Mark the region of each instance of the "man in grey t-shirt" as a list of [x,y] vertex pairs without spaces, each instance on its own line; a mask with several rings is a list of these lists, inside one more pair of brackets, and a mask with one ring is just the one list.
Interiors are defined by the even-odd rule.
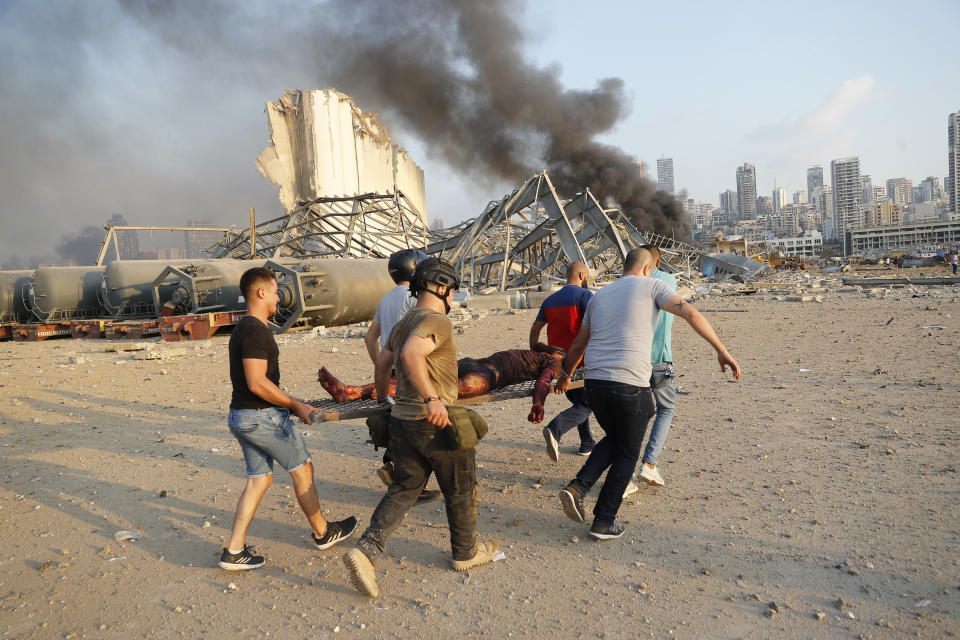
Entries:
[[660,311],[665,310],[682,318],[716,350],[722,372],[730,367],[736,380],[740,378],[740,368],[704,317],[663,282],[651,278],[655,261],[651,252],[643,248],[630,251],[624,260],[624,276],[595,294],[588,308],[581,327],[566,356],[562,373],[556,387],[557,394],[566,391],[570,376],[583,357],[587,400],[606,435],[597,444],[578,474],[560,494],[560,501],[566,515],[577,522],[586,522],[583,499],[606,470],[607,475],[593,512],[594,518],[589,534],[596,540],[605,540],[620,537],[625,529],[616,519],[625,489],[636,468],[648,421],[655,411],[650,385],[652,366],[650,360],[652,341]]

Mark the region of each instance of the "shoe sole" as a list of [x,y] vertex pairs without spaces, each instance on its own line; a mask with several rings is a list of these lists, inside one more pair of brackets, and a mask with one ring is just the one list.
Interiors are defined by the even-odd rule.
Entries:
[[591,451],[585,451],[587,452],[579,451],[578,450],[577,455],[585,457],[587,457],[592,453],[592,449]]
[[352,529],[348,532],[341,532],[341,536],[329,542],[322,544],[318,544],[314,541],[315,547],[319,550],[325,550],[330,548],[352,536],[359,526],[359,521],[356,521]]
[[612,534],[596,533],[591,531],[589,534],[594,540],[601,541],[609,540],[618,538],[624,535],[625,531],[622,531],[616,534]]
[[575,498],[571,492],[566,490],[562,490],[559,495],[562,508],[567,517],[576,522],[583,523],[585,522],[585,514],[578,509]]
[[656,479],[650,478],[641,474],[637,474],[637,478],[651,485],[656,486],[663,486],[664,483],[662,481],[658,482]]
[[351,582],[354,588],[363,595],[373,598],[379,596],[379,589],[375,577],[375,571],[373,566],[360,550],[354,549],[344,554],[343,561],[350,574]]
[[559,444],[556,438],[548,427],[543,428],[543,434],[546,444],[548,457],[554,462],[559,462]]
[[627,488],[624,493],[623,496],[624,499],[639,492],[639,488],[635,485]]
[[236,571],[251,570],[261,567],[266,563],[262,562],[255,564],[237,564],[221,561],[217,564],[222,569],[232,571]]
[[489,547],[485,546],[484,552],[478,553],[473,559],[459,561],[455,559],[452,563],[452,568],[457,571],[465,571],[469,569],[487,564],[492,560],[498,550],[498,541],[487,543]]

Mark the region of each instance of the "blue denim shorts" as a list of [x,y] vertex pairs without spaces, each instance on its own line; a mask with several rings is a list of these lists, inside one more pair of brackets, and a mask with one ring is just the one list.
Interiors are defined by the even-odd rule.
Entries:
[[230,409],[228,416],[228,425],[231,433],[239,442],[245,461],[247,478],[254,478],[272,475],[274,460],[289,473],[310,461],[310,456],[301,433],[294,428],[294,419],[289,410],[277,407],[261,409]]

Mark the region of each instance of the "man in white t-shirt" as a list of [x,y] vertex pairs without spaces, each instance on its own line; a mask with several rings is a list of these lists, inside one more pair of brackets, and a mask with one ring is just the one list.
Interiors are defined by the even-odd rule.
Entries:
[[406,249],[393,253],[388,262],[388,270],[396,286],[381,299],[374,318],[364,338],[367,350],[372,362],[376,363],[377,357],[386,343],[393,328],[406,312],[415,306],[417,301],[409,292],[410,277],[416,266],[429,256],[418,250]]
[[580,330],[569,349],[555,391],[560,394],[568,389],[569,377],[583,357],[587,402],[606,435],[596,445],[578,474],[559,495],[565,514],[576,522],[586,522],[583,499],[606,470],[607,474],[593,512],[594,518],[589,534],[596,540],[618,539],[624,532],[624,527],[616,518],[626,488],[636,468],[648,422],[655,412],[654,401],[650,386],[652,341],[660,311],[665,310],[682,318],[717,351],[721,371],[730,367],[736,380],[740,378],[740,368],[718,337],[707,319],[662,281],[651,278],[655,263],[653,253],[640,247],[629,252],[625,259],[623,276],[594,295],[584,317]]

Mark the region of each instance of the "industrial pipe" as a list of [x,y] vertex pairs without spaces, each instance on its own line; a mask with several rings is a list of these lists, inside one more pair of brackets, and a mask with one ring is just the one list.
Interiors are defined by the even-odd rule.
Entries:
[[75,266],[73,267],[41,267],[34,271],[32,282],[27,288],[28,307],[38,321],[53,321],[74,318],[99,317],[105,314],[99,295],[102,279],[106,266]]
[[30,318],[31,314],[27,304],[27,288],[32,280],[33,270],[8,270],[0,272],[0,323],[25,322]]

